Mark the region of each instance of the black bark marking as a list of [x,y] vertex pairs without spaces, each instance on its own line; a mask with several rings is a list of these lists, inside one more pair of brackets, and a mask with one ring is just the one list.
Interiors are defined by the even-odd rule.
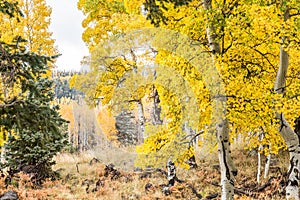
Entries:
[[288,127],[286,126],[288,125],[284,124],[283,119],[283,113],[281,113],[280,116],[280,133],[284,127]]
[[233,172],[232,170],[233,176],[237,176],[238,172],[237,170],[233,170]]
[[294,168],[294,164],[293,159],[294,161],[294,155],[290,160],[290,166],[291,166],[288,172],[287,173],[287,177],[289,177],[292,172],[293,168]]
[[[297,186],[298,188],[299,184],[299,170],[296,168],[294,167],[298,165],[298,161],[297,159],[294,165],[294,156],[293,156],[290,161],[290,168],[287,174],[287,176],[288,180],[287,185],[292,186]],[[295,174],[295,180],[290,180],[289,178],[292,172],[296,173]]]
[[188,159],[187,164],[189,164],[190,168],[193,168],[191,169],[195,168],[194,169],[197,168],[198,168],[198,164],[197,166],[195,155],[194,155]]
[[175,182],[175,180],[174,179],[170,179],[168,183],[169,188],[170,186],[174,186]]
[[223,159],[226,170],[226,178],[229,180],[231,180],[230,173],[230,171],[227,163],[225,150],[225,146],[223,141],[221,141],[223,153]]
[[298,181],[296,180],[292,180],[294,181],[290,181],[290,186],[298,186]]
[[295,119],[294,124],[295,122],[294,131],[298,137],[298,141],[300,142],[300,117],[299,117]]
[[299,170],[296,168],[294,168],[295,178],[296,176],[297,181],[299,181]]

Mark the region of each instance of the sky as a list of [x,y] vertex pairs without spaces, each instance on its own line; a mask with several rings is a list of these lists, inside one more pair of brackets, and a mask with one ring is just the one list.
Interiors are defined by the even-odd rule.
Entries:
[[84,56],[88,55],[88,50],[83,41],[81,36],[83,31],[81,24],[84,17],[81,11],[77,9],[77,0],[46,0],[47,4],[52,7],[50,31],[53,32],[53,39],[55,39],[55,44],[62,55],[58,58],[56,63],[57,69],[62,70],[74,70],[79,71],[81,67],[80,62]]

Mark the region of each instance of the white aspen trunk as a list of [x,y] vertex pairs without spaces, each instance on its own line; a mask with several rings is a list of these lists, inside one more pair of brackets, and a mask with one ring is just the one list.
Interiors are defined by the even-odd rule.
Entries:
[[[227,119],[219,119],[217,126],[217,133],[218,149],[220,166],[221,174],[222,200],[230,200],[234,199],[234,176],[237,175],[237,170],[235,167],[230,154],[229,132],[228,121]],[[206,32],[210,49],[213,55],[217,55],[221,53],[220,46],[216,40],[217,36],[215,29],[213,25],[209,23],[206,28]],[[208,11],[212,10],[212,4],[211,0],[203,0],[202,3],[204,10]],[[225,97],[223,100],[220,99],[219,101],[226,101]]]
[[260,150],[263,148],[261,144],[258,150],[258,158],[257,173],[257,183],[259,184],[260,183],[261,169],[261,155]]
[[289,163],[289,167],[287,177],[288,175],[288,182],[286,188],[286,199],[292,199],[299,200],[299,184],[300,162],[300,147],[299,138],[297,134],[293,131],[290,125],[286,120],[283,114],[278,114],[277,112],[277,118],[280,119],[281,125],[280,129],[280,133],[284,139],[288,148],[290,158]]
[[266,161],[264,173],[264,178],[265,180],[268,176],[270,167],[271,157],[271,153],[269,153],[269,154],[266,158],[267,160]]
[[228,119],[224,120],[222,124],[217,124],[217,128],[218,150],[221,172],[222,200],[230,200],[234,198],[234,176],[237,175],[237,171],[232,160],[230,153],[229,133],[228,120],[226,120]]
[[[284,46],[288,38],[284,37],[282,37],[282,43],[280,47],[280,58],[279,69],[278,69],[276,78],[274,86],[274,90],[279,94],[283,94],[285,91],[286,80],[286,76],[288,69],[289,61],[289,57],[288,53],[284,50]],[[289,9],[286,9],[285,13],[284,14],[284,21],[286,21],[290,18],[289,13]]]
[[[300,143],[298,135],[293,131],[290,125],[286,120],[283,113],[276,113],[276,117],[280,120],[280,126],[279,130],[282,137],[283,137],[288,148],[290,158],[289,163],[288,178],[288,182],[286,188],[286,199],[292,199],[299,200],[299,190],[300,156]],[[280,49],[280,62],[274,86],[274,90],[279,94],[284,94],[285,90],[286,82],[286,76],[288,69],[289,61],[289,57],[288,52],[285,51],[284,47],[286,42],[289,38],[283,37],[282,42]],[[286,8],[284,15],[284,20],[286,21],[290,18],[289,9],[290,8]]]
[[[218,42],[216,42],[217,34],[215,33],[215,29],[213,25],[211,25],[211,24],[207,26],[206,31],[207,36],[210,49],[213,54],[220,54],[220,46]],[[211,0],[203,0],[203,9],[207,11],[212,10],[212,7]]]
[[145,119],[143,105],[141,100],[140,99],[137,103],[138,115],[138,144],[142,144],[144,141],[144,137],[145,123]]
[[[263,150],[263,146],[261,143],[258,149],[258,159],[257,174],[257,181],[258,185],[260,183],[261,169],[261,153],[259,153]],[[259,136],[260,143],[263,139],[264,137],[264,132],[262,132]]]

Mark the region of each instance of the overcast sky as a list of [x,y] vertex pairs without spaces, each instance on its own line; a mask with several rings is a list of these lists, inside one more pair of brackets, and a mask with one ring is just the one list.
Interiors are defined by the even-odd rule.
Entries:
[[45,0],[52,9],[51,22],[50,29],[53,33],[53,37],[56,41],[55,43],[59,51],[63,55],[57,60],[56,64],[58,69],[67,70],[79,70],[81,66],[80,67],[80,62],[83,56],[88,55],[88,50],[81,38],[83,30],[81,23],[84,17],[82,13],[77,8],[77,0]]

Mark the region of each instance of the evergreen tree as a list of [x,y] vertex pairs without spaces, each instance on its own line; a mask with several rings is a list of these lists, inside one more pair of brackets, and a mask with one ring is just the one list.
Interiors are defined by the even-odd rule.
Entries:
[[[61,118],[58,112],[58,106],[53,105],[54,95],[52,85],[53,81],[48,79],[46,74],[49,69],[49,64],[54,57],[49,57],[38,55],[27,50],[27,42],[23,39],[17,36],[11,44],[0,42],[0,126],[2,131],[8,135],[8,140],[5,146],[5,163],[1,163],[2,166],[9,167],[12,173],[21,171],[34,174],[34,179],[38,181],[42,180],[50,176],[52,171],[51,167],[54,163],[52,160],[53,156],[63,148],[66,143],[66,135],[64,129],[65,120]],[[2,8],[3,4],[0,0],[0,11],[6,14],[12,13],[15,16],[16,11],[12,12],[8,9]]]

